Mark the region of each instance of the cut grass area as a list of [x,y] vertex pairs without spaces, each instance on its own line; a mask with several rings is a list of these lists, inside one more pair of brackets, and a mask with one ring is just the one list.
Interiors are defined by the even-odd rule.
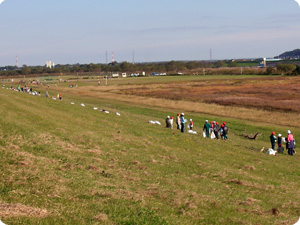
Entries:
[[[274,157],[258,152],[264,146],[269,147],[269,135],[273,129],[284,133],[287,128],[270,124],[187,112],[186,119],[193,118],[198,135],[181,134],[178,130],[164,129],[164,117],[177,113],[167,108],[149,108],[132,104],[87,96],[79,96],[66,93],[61,101],[28,95],[0,88],[0,156],[2,160],[0,182],[1,203],[12,208],[19,203],[20,213],[11,217],[0,211],[0,219],[8,224],[242,224],[294,224],[300,215],[299,200],[299,156],[291,157],[285,154]],[[226,121],[230,127],[229,141],[213,140],[201,137],[201,130],[204,119]],[[259,130],[262,134],[256,142],[238,136],[241,132],[254,133]],[[159,120],[163,125],[157,126],[147,123],[150,119]],[[94,111],[93,107],[108,109],[110,114]],[[79,103],[85,103],[87,107],[81,107]],[[114,112],[119,112],[121,116],[116,116]],[[300,134],[295,132],[296,139]],[[70,105],[71,100],[76,105]],[[22,214],[21,210],[29,212]]]

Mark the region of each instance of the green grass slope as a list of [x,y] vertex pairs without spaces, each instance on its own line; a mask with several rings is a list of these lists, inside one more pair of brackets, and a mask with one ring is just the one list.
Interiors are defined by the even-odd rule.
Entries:
[[[291,224],[295,223],[300,215],[299,199],[299,156],[290,157],[286,154],[274,157],[258,152],[263,146],[269,147],[269,134],[273,130],[284,133],[287,128],[231,119],[210,117],[209,115],[187,114],[186,119],[193,118],[197,131],[200,133],[204,119],[226,121],[230,128],[229,141],[213,140],[202,137],[164,128],[164,119],[168,114],[173,115],[177,113],[155,108],[151,109],[113,101],[81,97],[65,96],[63,101],[55,101],[49,98],[33,96],[0,88],[0,156],[2,161],[0,165],[0,219],[7,224]],[[237,136],[244,132],[249,133],[262,132],[259,140],[253,141]],[[110,114],[94,111],[93,107],[108,109]],[[162,126],[148,124],[149,119],[161,121]],[[85,103],[87,107],[81,107],[79,103]],[[114,112],[119,112],[121,116],[117,116]],[[71,100],[76,105],[70,105]]]

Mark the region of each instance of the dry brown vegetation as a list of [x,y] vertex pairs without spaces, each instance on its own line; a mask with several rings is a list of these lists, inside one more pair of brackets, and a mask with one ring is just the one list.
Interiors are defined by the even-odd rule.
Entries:
[[296,77],[290,78],[279,77],[277,78],[270,78],[236,79],[200,81],[185,83],[156,84],[139,87],[134,87],[121,90],[119,93],[124,93],[130,95],[147,96],[151,97],[175,100],[185,100],[195,102],[215,103],[221,105],[251,107],[262,109],[300,112],[300,78]]
[[[153,107],[166,107],[180,111],[187,111],[234,118],[245,119],[251,121],[276,124],[277,125],[296,127],[300,124],[300,118],[299,114],[300,110],[300,77],[269,77],[237,79],[212,79],[208,79],[185,82],[172,82],[168,83],[163,80],[160,82],[146,84],[114,85],[97,87],[93,86],[85,87],[80,87],[76,89],[63,88],[63,92],[72,92],[72,94],[110,99]],[[289,117],[285,116],[288,111]],[[291,121],[290,117],[294,118]]]
[[48,214],[47,210],[29,207],[21,204],[7,204],[3,203],[5,204],[0,204],[0,218],[15,217],[20,217],[24,216],[29,217],[44,217],[48,216],[49,212]]

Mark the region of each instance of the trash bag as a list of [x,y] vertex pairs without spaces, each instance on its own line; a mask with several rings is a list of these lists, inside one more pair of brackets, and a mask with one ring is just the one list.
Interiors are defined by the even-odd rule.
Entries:
[[276,156],[274,155],[278,152],[273,150],[274,149],[269,148],[266,152],[266,154],[272,155]]
[[211,139],[215,139],[216,137],[214,133],[215,132],[211,132]]
[[205,131],[203,131],[203,132],[203,136],[205,139],[206,135]]
[[278,147],[277,150],[277,152],[283,154],[284,152],[284,148],[282,147]]

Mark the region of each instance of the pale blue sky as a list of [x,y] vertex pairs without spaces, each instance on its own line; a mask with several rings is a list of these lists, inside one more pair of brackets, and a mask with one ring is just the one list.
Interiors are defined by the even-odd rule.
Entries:
[[217,0],[206,1],[200,0],[153,0],[149,1],[135,0],[117,0],[113,1],[91,0],[82,1],[76,0],[54,0],[50,1],[38,0],[5,0],[0,6],[0,66],[9,65],[15,65],[15,56],[19,56],[19,64],[36,65],[44,65],[46,60],[51,60],[58,64],[91,63],[105,63],[105,51],[108,51],[108,57],[111,61],[111,52],[114,51],[116,61],[132,61],[132,52],[135,51],[135,59],[140,62],[149,61],[190,60],[208,60],[211,47],[214,59],[221,59],[259,57],[272,57],[285,51],[300,48],[300,8],[294,0],[255,0],[247,1],[229,0],[225,1]]

